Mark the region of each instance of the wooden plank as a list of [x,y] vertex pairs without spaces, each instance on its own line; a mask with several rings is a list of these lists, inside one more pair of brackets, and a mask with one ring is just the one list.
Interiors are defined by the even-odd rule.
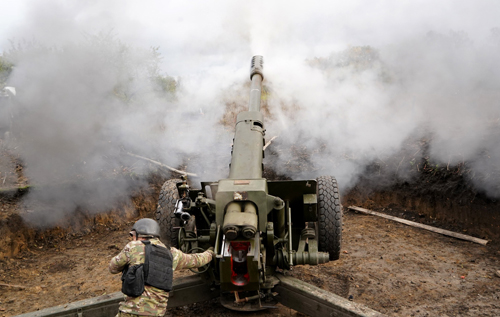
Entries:
[[355,210],[363,213],[377,216],[388,219],[405,224],[411,226],[416,227],[444,235],[453,237],[459,239],[469,241],[483,245],[485,245],[490,241],[478,238],[463,234],[423,224],[396,217],[377,212],[366,209],[359,207],[353,206],[349,206],[348,209]]
[[276,276],[281,282],[272,290],[278,293],[277,299],[282,305],[286,306],[306,315],[313,317],[333,316],[340,317],[382,317],[386,315],[371,309],[361,304],[354,302],[305,282],[289,276],[279,274]]

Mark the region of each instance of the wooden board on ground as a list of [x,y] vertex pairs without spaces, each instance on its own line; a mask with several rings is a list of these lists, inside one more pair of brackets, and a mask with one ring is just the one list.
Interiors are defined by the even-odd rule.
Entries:
[[423,224],[396,217],[377,212],[369,210],[364,208],[353,206],[349,206],[348,209],[361,212],[367,214],[373,215],[388,219],[408,225],[420,228],[434,232],[453,237],[458,239],[465,240],[477,243],[485,246],[488,242],[488,240],[478,238],[463,234],[439,228],[438,228]]

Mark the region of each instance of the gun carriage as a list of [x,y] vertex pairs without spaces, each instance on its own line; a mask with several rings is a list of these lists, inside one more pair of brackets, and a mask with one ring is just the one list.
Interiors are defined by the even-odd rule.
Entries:
[[263,178],[263,165],[265,137],[264,119],[260,111],[261,105],[262,84],[264,77],[262,56],[254,56],[251,61],[250,74],[251,85],[248,110],[238,114],[233,142],[229,178],[210,182],[201,182],[201,189],[195,189],[188,185],[186,177],[181,180],[169,180],[162,186],[156,216],[162,231],[162,239],[185,252],[198,252],[213,246],[217,257],[210,267],[203,268],[199,273],[207,274],[214,284],[220,287],[223,306],[238,310],[255,310],[267,307],[273,302],[273,289],[279,280],[274,277],[276,271],[291,269],[295,265],[316,265],[339,259],[342,230],[342,210],[336,178],[329,176],[321,176],[316,179],[291,181],[271,181]]

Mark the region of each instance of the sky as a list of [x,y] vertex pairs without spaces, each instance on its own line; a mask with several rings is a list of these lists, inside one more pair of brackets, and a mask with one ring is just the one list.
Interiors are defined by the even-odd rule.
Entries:
[[[306,168],[292,172],[287,164],[294,159],[292,151],[277,151],[266,164],[295,179],[335,175],[342,190],[352,188],[369,166],[375,163],[395,167],[399,177],[412,180],[414,165],[426,158],[438,166],[468,163],[471,170],[470,181],[490,197],[500,197],[499,183],[500,149],[497,133],[500,115],[500,75],[496,71],[500,65],[500,1],[314,1],[302,2],[280,1],[122,1],[3,0],[0,24],[0,51],[7,55],[15,44],[24,48],[16,56],[16,66],[7,84],[16,86],[23,113],[18,121],[20,148],[30,179],[43,183],[54,181],[54,168],[62,175],[82,174],[94,179],[111,164],[104,158],[121,155],[114,150],[116,145],[174,166],[187,165],[188,169],[211,181],[227,177],[232,131],[220,123],[228,102],[246,103],[250,60],[253,55],[264,55],[264,85],[271,92],[267,101],[269,115],[266,119],[267,139],[277,135],[275,142],[282,150],[298,145],[311,154]],[[150,48],[156,48],[163,58],[157,65],[159,74],[176,78],[179,87],[176,99],[167,101],[156,93],[143,72],[153,65]],[[108,195],[89,193],[95,202],[118,199],[128,187],[123,181]],[[110,98],[110,92],[116,93],[118,86],[131,102],[125,107],[121,98]],[[77,197],[61,202],[69,210],[82,203]],[[429,149],[414,148],[415,140],[427,139]],[[187,120],[183,110],[191,114]]]

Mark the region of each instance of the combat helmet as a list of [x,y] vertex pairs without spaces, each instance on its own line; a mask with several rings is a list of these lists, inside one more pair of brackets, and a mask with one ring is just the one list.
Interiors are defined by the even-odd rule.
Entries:
[[132,231],[136,231],[139,238],[140,237],[148,238],[155,237],[159,237],[160,235],[160,228],[158,224],[155,220],[148,218],[144,218],[137,221],[132,228]]

